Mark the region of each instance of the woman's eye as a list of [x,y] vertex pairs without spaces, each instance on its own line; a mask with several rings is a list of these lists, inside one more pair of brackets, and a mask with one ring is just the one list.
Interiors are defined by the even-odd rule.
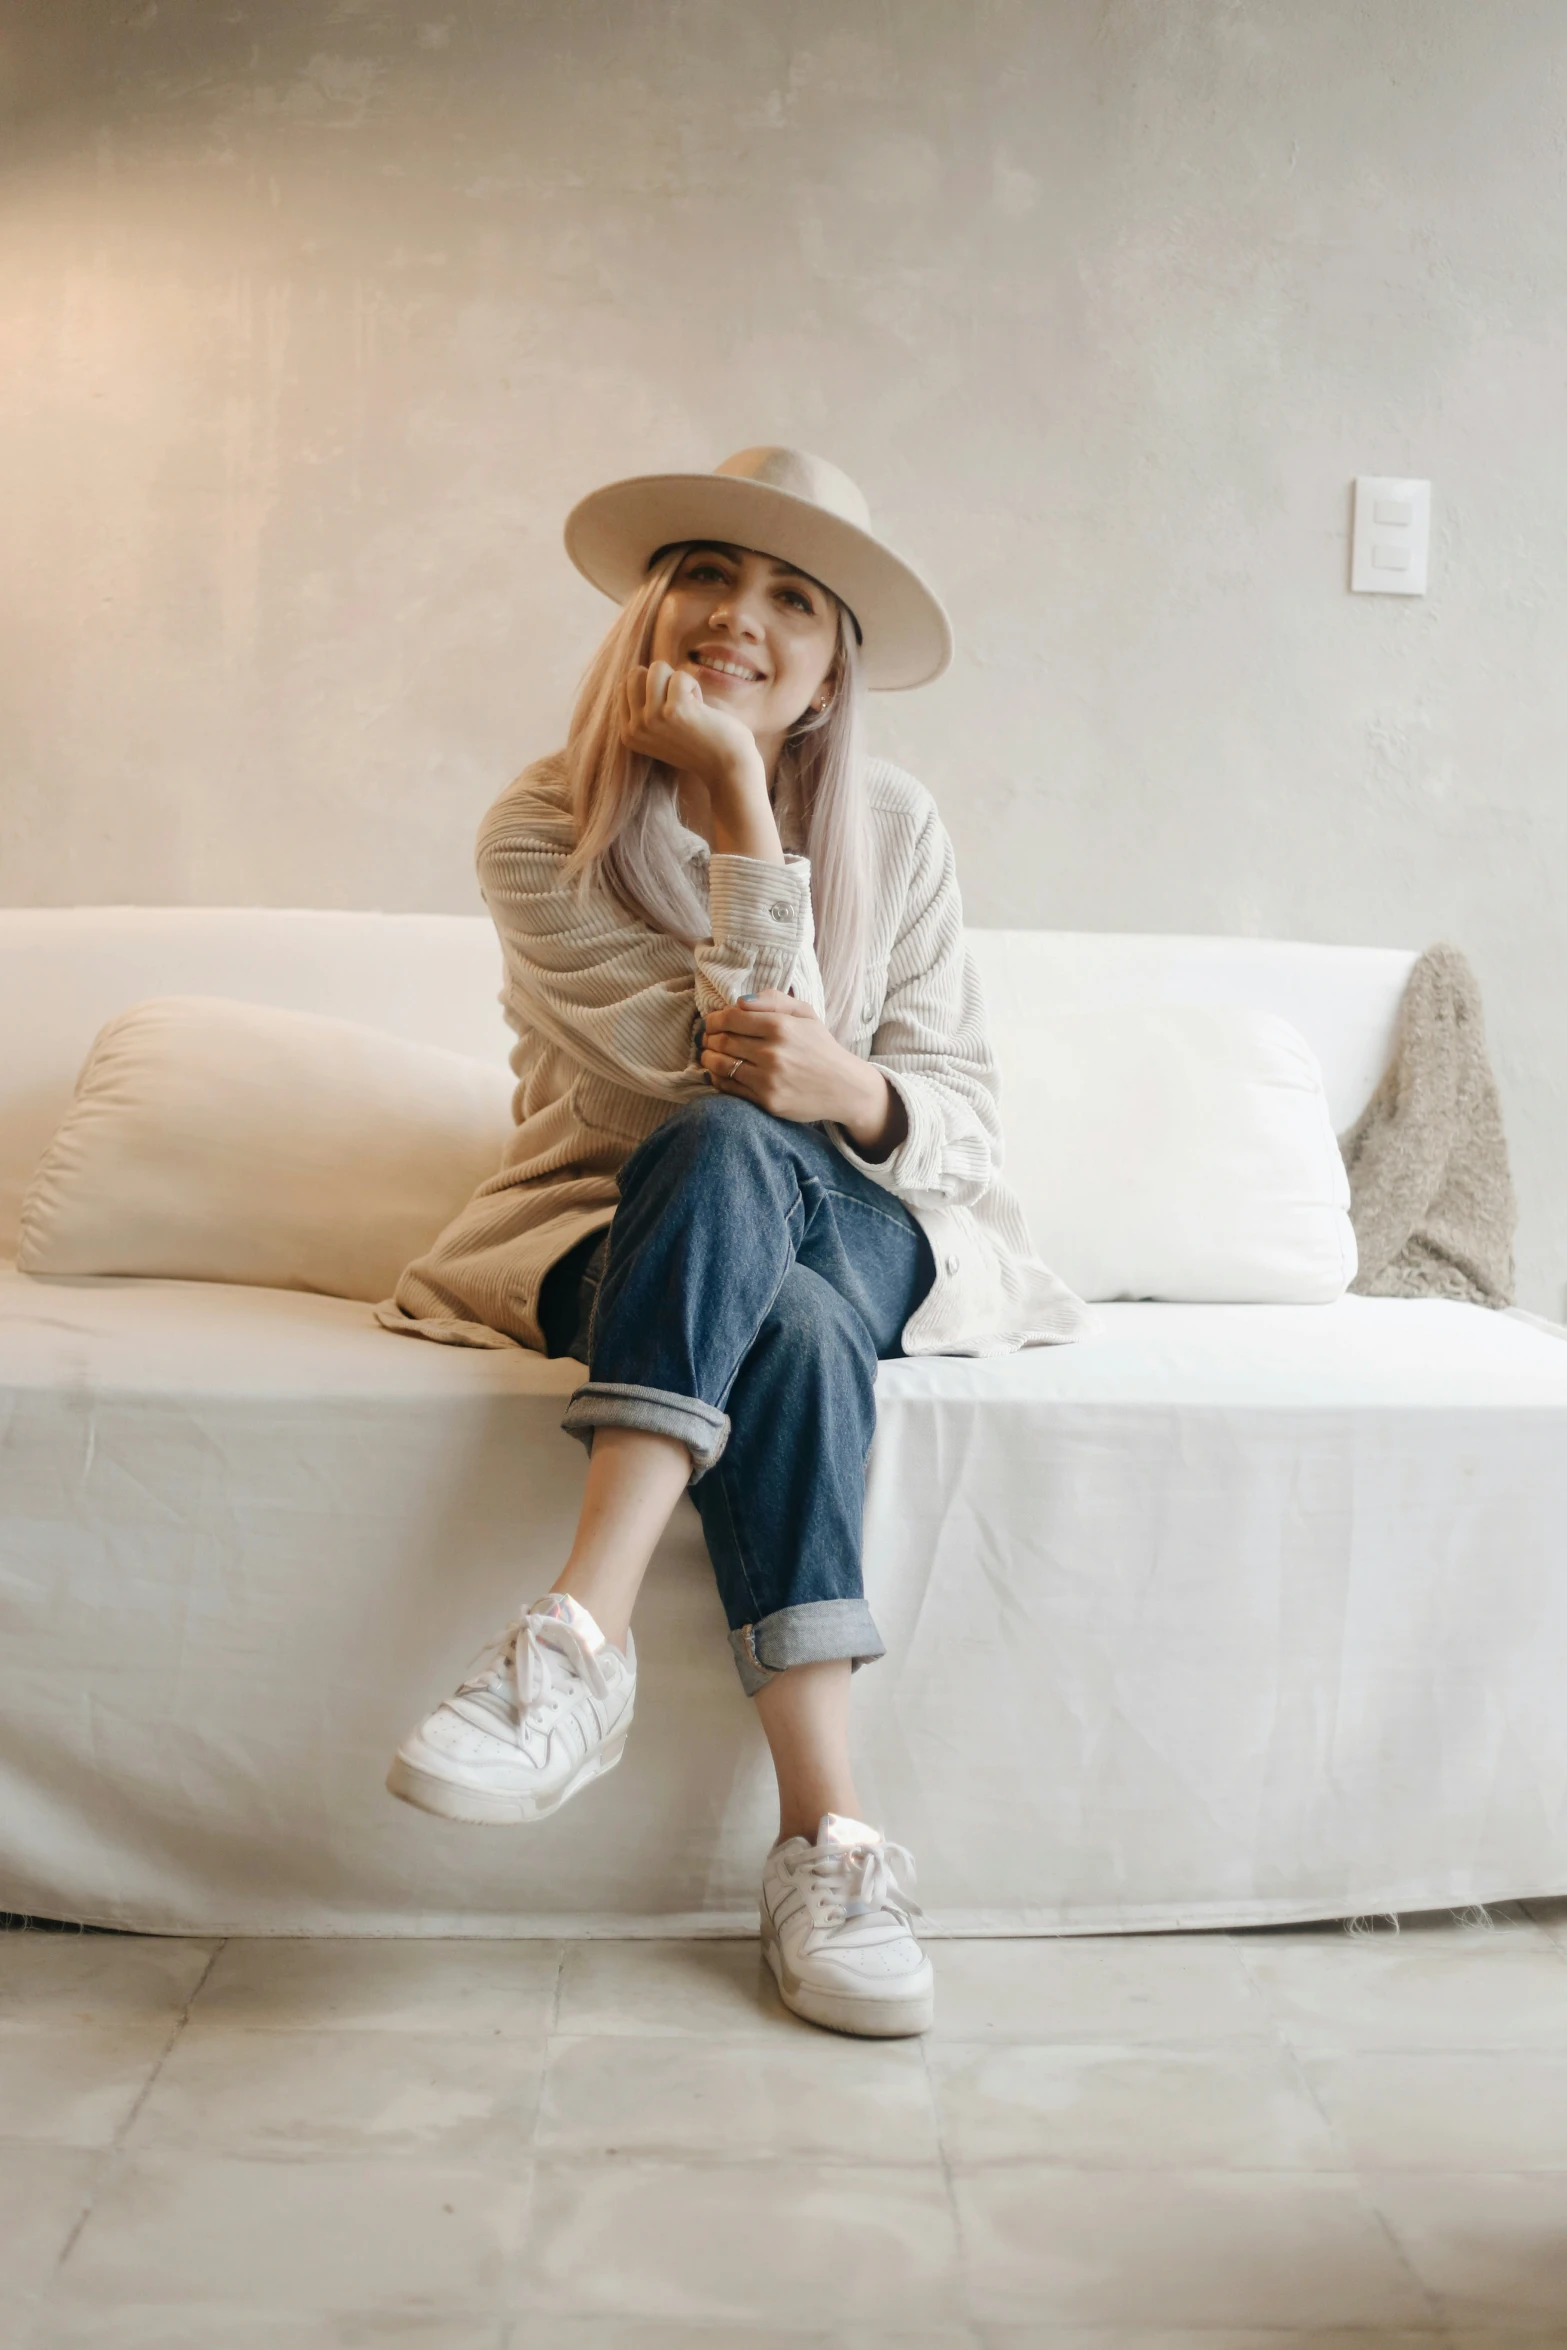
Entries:
[[814,617],[814,607],[808,598],[799,591],[785,589],[781,594],[798,610]]
[[687,578],[693,582],[704,583],[710,580],[723,581],[724,575],[717,565],[709,563],[702,563],[692,567],[686,574]]

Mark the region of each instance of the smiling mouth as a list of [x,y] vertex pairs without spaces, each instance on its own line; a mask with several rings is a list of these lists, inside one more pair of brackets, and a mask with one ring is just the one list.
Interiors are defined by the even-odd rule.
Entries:
[[722,656],[694,652],[687,657],[693,666],[710,674],[730,677],[742,682],[763,682],[762,674],[738,662]]

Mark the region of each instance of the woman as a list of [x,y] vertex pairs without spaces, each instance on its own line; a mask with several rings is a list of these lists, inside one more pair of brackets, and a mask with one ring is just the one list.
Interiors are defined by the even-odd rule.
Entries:
[[947,835],[927,791],[856,748],[861,688],[921,683],[947,666],[951,631],[931,590],[875,536],[856,486],[820,459],[772,448],[743,451],[706,476],[653,476],[601,489],[569,517],[566,546],[585,576],[625,602],[582,686],[565,751],[528,768],[483,820],[478,874],[504,948],[519,1128],[506,1163],[379,1310],[386,1327],[462,1344],[525,1344],[590,1366],[561,1422],[591,1453],[577,1537],[560,1575],[399,1749],[387,1783],[401,1797],[451,1819],[505,1823],[543,1818],[622,1758],[637,1672],[629,1619],[649,1557],[682,1491],[691,1491],[715,1567],[742,1684],[755,1701],[779,1779],[780,1833],[763,1872],[763,1945],[786,2005],[829,2028],[888,2037],[929,2027],[933,1973],[910,1924],[910,1857],[862,1819],[847,1748],[851,1672],[885,1653],[861,1587],[860,1544],[877,1360],[919,1353],[995,1354],[1078,1336],[1087,1311],[1033,1256],[1021,1208],[1001,1183],[997,1083]]

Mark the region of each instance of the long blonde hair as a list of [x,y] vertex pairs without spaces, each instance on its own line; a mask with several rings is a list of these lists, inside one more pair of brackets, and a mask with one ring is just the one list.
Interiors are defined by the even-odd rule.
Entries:
[[[683,861],[675,769],[624,746],[620,737],[621,687],[630,669],[649,662],[657,611],[689,547],[668,548],[611,626],[584,676],[568,731],[566,758],[576,839],[563,875],[583,895],[600,885],[633,917],[692,946],[710,935],[708,913]],[[829,1030],[851,1050],[858,1019],[871,911],[860,731],[862,691],[855,623],[837,599],[836,687],[824,713],[807,712],[786,740],[775,779],[774,804],[782,845],[809,857],[814,931]]]

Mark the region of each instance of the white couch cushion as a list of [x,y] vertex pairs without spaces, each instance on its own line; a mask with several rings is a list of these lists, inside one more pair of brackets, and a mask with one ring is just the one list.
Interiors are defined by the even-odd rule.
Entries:
[[502,1068],[340,1019],[209,997],[163,997],[133,1006],[102,1028],[78,1080],[75,1100],[41,1161],[23,1205],[18,1264],[29,1274],[147,1276],[297,1289],[374,1302],[390,1293],[402,1271],[499,1166],[512,1128],[510,1076]]
[[[1335,1133],[1344,1133],[1364,1108],[1390,1060],[1396,1042],[1403,992],[1417,956],[1414,951],[1241,937],[970,929],[966,934],[993,1018],[1022,1017],[1039,1008],[1091,1010],[1156,1003],[1222,1005],[1273,1013],[1290,1022],[1305,1038],[1319,1061]],[[0,985],[3,980],[4,917],[0,915]]]
[[1357,1269],[1347,1181],[1315,1056],[1296,1028],[1274,1014],[1218,1005],[1145,1004],[1093,1010],[1039,1009],[1031,1015],[992,1014],[993,1039],[1001,1071],[1006,1176],[1023,1203],[1039,1256],[1084,1298],[1224,1303],[1329,1303],[1343,1294]]
[[[19,1264],[32,1273],[160,1276],[297,1288],[374,1302],[501,1161],[511,1128],[509,1079],[500,1069],[343,1020],[208,997],[166,997],[135,1006],[102,1028],[78,1082],[75,1101],[40,1164],[24,1205]],[[1356,1268],[1346,1180],[1311,1048],[1279,1017],[1222,1006],[1133,1006],[1002,1014],[993,1024],[1003,1076],[1009,1174],[1028,1214],[1038,1252],[1085,1298],[1319,1304],[1341,1295]]]
[[15,1254],[22,1198],[44,1151],[70,1105],[75,1080],[101,1026],[132,1005],[160,996],[216,996],[356,1021],[413,1041],[505,1065],[512,1041],[500,1011],[501,956],[489,916],[390,914],[311,909],[88,907],[0,909],[0,1032],[7,1042],[0,1064],[0,1254]]
[[[328,1014],[503,1065],[512,1043],[497,1003],[502,961],[489,917],[284,909],[88,907],[0,909],[0,1031],[8,1040],[0,1068],[0,1254],[14,1251],[21,1201],[41,1155],[70,1104],[73,1082],[99,1028],[127,1006],[159,995],[207,995]],[[1413,952],[1268,940],[970,929],[967,934],[992,1015],[1155,1001],[1233,1004],[1274,1011],[1302,1031],[1320,1060],[1336,1131],[1343,1132],[1363,1108],[1388,1059]]]

